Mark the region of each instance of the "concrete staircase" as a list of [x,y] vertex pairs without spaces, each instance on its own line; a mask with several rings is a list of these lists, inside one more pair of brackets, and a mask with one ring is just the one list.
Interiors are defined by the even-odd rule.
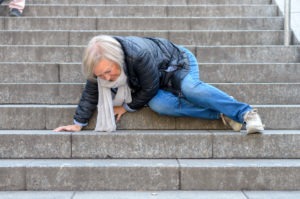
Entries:
[[[279,13],[277,6],[268,0],[71,0],[27,0],[27,5],[22,18],[11,18],[6,16],[7,8],[1,7],[2,16],[0,20],[0,129],[0,191],[100,191],[105,190],[118,191],[170,191],[170,198],[196,198],[202,190],[300,190],[300,124],[297,120],[300,114],[300,87],[299,83],[300,65],[300,47],[295,45],[287,47],[283,46],[283,18]],[[87,131],[76,133],[55,133],[51,131],[55,127],[72,123],[72,118],[85,81],[80,72],[80,64],[84,48],[90,38],[99,34],[153,36],[167,38],[192,50],[197,57],[200,65],[201,79],[220,88],[241,101],[245,101],[258,108],[267,129],[264,134],[245,136],[244,132],[236,133],[225,128],[221,121],[211,121],[187,118],[178,118],[159,116],[146,108],[136,113],[126,114],[118,125],[119,130],[115,133],[94,133],[95,116],[91,121]],[[252,198],[251,192],[243,192],[226,195],[230,198]],[[166,193],[157,196],[148,192],[136,198],[167,198]],[[86,198],[87,196],[66,192],[65,198]],[[134,198],[129,195],[136,192],[121,193],[124,198]],[[104,198],[112,197],[106,191]]]

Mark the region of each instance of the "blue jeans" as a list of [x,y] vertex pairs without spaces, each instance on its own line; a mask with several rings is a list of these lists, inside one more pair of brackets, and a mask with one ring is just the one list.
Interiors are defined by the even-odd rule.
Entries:
[[170,92],[160,89],[156,95],[152,98],[148,104],[151,109],[159,114],[163,115],[176,116],[184,116],[207,119],[220,119],[220,113],[222,113],[228,117],[238,122],[243,123],[244,121],[243,117],[245,113],[253,109],[248,104],[240,102],[235,99],[224,92],[206,83],[202,82],[199,78],[199,72],[198,63],[194,55],[190,51],[186,49],[181,47],[181,49],[185,51],[188,56],[190,68],[190,70],[186,77],[182,81],[181,86],[183,97],[179,97]]

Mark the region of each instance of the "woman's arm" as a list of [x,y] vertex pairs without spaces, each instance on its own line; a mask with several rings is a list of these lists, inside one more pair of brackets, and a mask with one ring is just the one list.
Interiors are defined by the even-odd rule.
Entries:
[[74,117],[74,124],[72,125],[62,126],[55,129],[53,130],[57,132],[60,131],[80,131],[83,127],[87,125],[89,120],[92,116],[97,107],[98,101],[98,86],[97,82],[94,82],[87,80],[86,84],[84,89],[79,103],[76,110]]
[[80,101],[78,105],[74,116],[74,120],[79,123],[88,125],[87,124],[89,120],[92,116],[97,107],[98,101],[98,86],[97,82],[93,82],[89,80],[87,80],[85,88],[83,91]]
[[137,78],[140,85],[141,89],[132,95],[132,102],[127,105],[132,109],[137,109],[141,108],[151,100],[156,94],[159,88],[159,75],[158,66],[155,65],[156,62],[152,56],[152,54],[147,51],[142,51],[139,55],[133,67],[134,68],[134,72]]

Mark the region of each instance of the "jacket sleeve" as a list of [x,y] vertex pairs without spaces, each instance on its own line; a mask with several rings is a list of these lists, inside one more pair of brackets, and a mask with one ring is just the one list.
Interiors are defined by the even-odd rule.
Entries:
[[88,80],[87,81],[84,89],[79,103],[76,110],[74,117],[74,121],[79,122],[77,123],[87,124],[89,120],[92,116],[97,107],[98,101],[98,86],[97,82],[93,82]]
[[147,51],[143,51],[139,53],[138,58],[135,62],[133,68],[134,68],[134,72],[138,80],[140,87],[140,89],[136,92],[132,94],[132,102],[127,105],[132,109],[137,109],[141,108],[151,100],[156,94],[159,88],[159,73],[158,68],[155,64],[156,62],[152,60],[154,59],[152,55],[152,54]]

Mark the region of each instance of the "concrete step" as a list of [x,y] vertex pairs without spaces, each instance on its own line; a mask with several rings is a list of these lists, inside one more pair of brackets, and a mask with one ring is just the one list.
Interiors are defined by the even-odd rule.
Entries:
[[269,198],[278,199],[282,198],[297,199],[300,197],[300,191],[157,191],[153,192],[149,191],[78,191],[74,192],[68,191],[11,191],[9,192],[0,192],[0,197],[3,199],[41,199],[39,198],[48,199],[53,199],[57,198],[64,199],[93,199],[97,198],[114,199],[141,199],[139,198],[148,199],[208,199],[206,198],[213,199],[264,199]]
[[196,56],[200,63],[260,63],[296,63],[300,62],[299,51],[298,47],[296,46],[285,47],[281,46],[229,46],[219,47],[211,46],[203,47],[197,46],[195,50]]
[[[241,64],[237,63],[221,64],[208,63],[206,64],[200,64],[201,80],[211,83],[295,83],[299,82],[300,64],[298,63],[263,63],[251,64],[247,63]],[[13,62],[7,63],[0,62],[0,70],[1,68],[0,79],[0,83],[56,83],[60,82],[65,83],[85,83],[85,80],[81,72],[81,63],[64,63],[60,64],[50,63],[34,63],[30,62],[24,63]]]
[[104,0],[27,0],[26,3],[29,4],[89,4],[130,4],[137,5],[135,4],[152,5],[186,5],[217,4],[271,4],[270,0],[187,0],[154,0],[150,1],[146,0],[108,0],[110,1]]
[[0,130],[0,159],[26,159],[30,158],[41,159],[117,159],[159,159],[163,158],[168,159],[187,159],[204,158],[217,159],[248,158],[259,159],[280,158],[285,159],[300,158],[300,130],[267,130],[262,134],[245,135],[245,131],[238,133],[230,130],[226,131],[172,130],[138,130],[130,131],[122,130],[111,133],[89,131],[85,131],[73,133],[67,132],[54,132],[46,130]]
[[0,44],[3,45],[87,45],[88,41],[93,37],[101,34],[126,36],[159,37],[168,39],[178,44],[187,45],[259,45],[283,45],[284,35],[284,31],[215,31],[164,31],[157,30],[139,31],[64,31],[15,31],[0,31]]
[[[0,83],[0,104],[65,104],[77,104],[80,98],[84,85],[81,83]],[[273,104],[281,105],[290,104],[300,104],[299,94],[300,96],[300,83],[218,83],[211,84],[224,91],[238,100],[246,102],[250,104],[266,104],[264,105]]]
[[243,18],[231,17],[226,18],[222,17],[174,17],[170,18],[166,17],[153,17],[149,18],[141,17],[103,17],[99,18],[95,17],[38,17],[40,18],[32,17],[25,17],[19,18],[5,17],[0,19],[0,28],[3,30],[283,30],[283,17],[247,17]]
[[[53,63],[37,63],[27,62],[29,63],[21,62],[15,62],[5,63],[1,62],[0,65],[1,74],[0,72],[0,79],[1,83],[11,83],[15,82],[32,83],[38,83],[38,82],[42,83],[59,82],[61,76],[63,79],[65,73],[67,78],[68,77],[66,69],[68,70],[69,66],[74,64],[66,64],[66,67],[61,67],[57,64]],[[70,75],[75,81],[77,74],[82,80],[84,83],[83,76],[80,71],[80,63],[76,63],[73,67],[76,71],[70,73]],[[64,71],[60,76],[60,71]],[[79,81],[79,79],[76,80]]]
[[[2,130],[36,130],[53,129],[59,126],[65,125],[73,123],[73,116],[77,105],[0,105],[0,126]],[[138,112],[126,114],[117,125],[118,129],[123,130],[175,130],[173,129],[182,130],[222,130],[226,129],[220,120],[206,120],[194,118],[182,117],[176,117],[162,116],[155,113],[148,108],[144,108]],[[298,117],[300,113],[300,105],[253,105],[253,107],[258,108],[260,114],[263,122],[266,126],[266,129],[275,129],[279,130],[282,129],[291,130],[300,129],[300,125],[298,121],[294,119]],[[86,129],[95,129],[96,111],[94,115],[91,119],[89,125]]]
[[[102,17],[177,17],[182,16],[186,17],[190,16],[205,17],[219,17],[223,16],[230,17],[239,16],[246,17],[269,17],[278,15],[278,7],[275,5],[194,5],[190,6],[184,5],[169,6],[165,5],[95,5],[59,5],[48,5],[31,5],[27,6],[23,13],[23,16],[32,16],[36,17],[53,16],[63,16],[61,17],[69,16],[78,17],[76,16],[85,17],[95,17],[93,16]],[[9,7],[5,7],[6,9],[1,9],[1,16],[8,16]]]
[[5,173],[6,178],[0,182],[1,190],[11,191],[16,190],[60,190],[64,191],[73,190],[178,190],[179,172],[178,164],[176,160],[83,160],[0,160],[0,169],[1,173]]
[[[185,46],[192,51],[196,56],[200,64],[201,63],[271,63],[296,63],[300,62],[299,46],[291,46],[287,47],[283,46],[189,46]],[[1,62],[49,62],[54,63],[77,62],[81,62],[82,56],[85,46],[36,46],[22,45],[18,46],[2,45],[0,48],[0,58]],[[18,53],[18,57],[14,55]],[[8,52],[15,52],[13,53],[6,53]]]
[[298,190],[300,183],[300,159],[283,160],[279,159],[271,159],[267,160],[259,159],[228,160],[224,159],[214,160],[197,159],[177,160],[168,160],[164,159],[156,160],[134,159],[112,160],[92,160],[88,159],[84,161],[80,160],[0,160],[0,167],[1,173],[6,173],[6,178],[0,182],[1,190],[14,191],[18,190],[41,191],[70,191],[74,190],[79,191],[114,190],[144,191],[181,190]]
[[181,168],[181,189],[184,190],[255,190],[298,190],[299,174],[299,159],[283,160],[229,160],[219,159],[221,160],[179,160]]
[[[240,64],[230,64],[232,63],[226,64],[216,64],[212,63],[210,64],[200,64],[201,79],[207,82],[226,82],[228,83],[233,82],[264,83],[262,82],[269,83],[280,83],[287,82],[285,83],[299,82],[298,74],[300,74],[300,63],[291,64],[293,63],[270,63],[246,64],[248,63]],[[74,74],[73,78],[75,81],[76,75]],[[78,65],[78,69],[80,68]]]

